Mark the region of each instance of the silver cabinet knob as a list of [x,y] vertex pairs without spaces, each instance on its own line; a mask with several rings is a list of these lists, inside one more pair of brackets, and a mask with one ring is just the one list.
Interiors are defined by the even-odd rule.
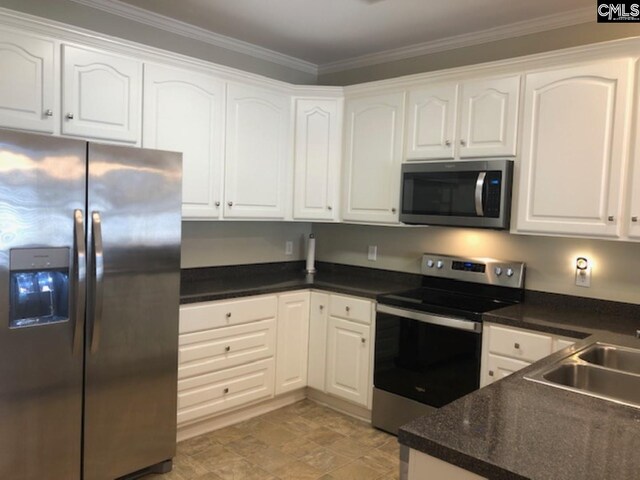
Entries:
[[216,207],[219,207],[221,203],[219,202],[221,201],[216,201],[215,204]]
[[366,343],[366,339],[365,338],[361,338],[361,343],[364,344]]
[[445,143],[445,145],[448,146],[446,147],[451,146],[451,142],[450,140],[446,140]]
[[48,117],[52,117],[53,115],[53,111],[51,109],[47,109],[46,111],[45,109],[44,115]]
[[520,344],[516,342],[514,345],[515,350],[516,349],[520,349]]
[[461,139],[460,141],[460,145],[462,146],[466,146],[466,141]]
[[229,347],[231,346],[226,346],[225,348],[225,352],[229,352],[231,348]]
[[633,216],[632,218],[631,216],[631,221],[635,223],[636,222],[638,222],[638,216]]
[[488,372],[489,376],[493,377],[494,375],[494,371],[491,370]]
[[350,312],[350,307],[348,306],[346,306],[345,309],[347,313]]
[[233,205],[233,203],[234,202],[231,201],[227,202],[227,205],[230,207],[234,206]]
[[228,394],[229,392],[229,388],[224,388],[223,391],[224,394]]
[[396,211],[396,208],[392,208],[391,211],[392,213],[396,213],[397,209]]
[[231,316],[231,312],[227,312],[229,313],[226,313],[226,318],[230,318]]
[[66,116],[67,119],[70,120],[74,118],[74,114],[72,113],[67,113]]
[[609,222],[613,222],[615,219],[615,217],[613,216],[608,216],[608,220]]
[[319,305],[320,312],[321,311],[323,311],[324,307],[323,305]]
[[332,210],[332,206],[327,206],[327,210],[331,211]]

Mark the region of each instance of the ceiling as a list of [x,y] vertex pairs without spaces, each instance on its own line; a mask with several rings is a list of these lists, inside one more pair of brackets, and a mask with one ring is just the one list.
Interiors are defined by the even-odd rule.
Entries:
[[[554,17],[570,17],[569,12],[582,12],[581,20],[572,23],[585,22],[585,9],[592,9],[595,22],[595,5],[593,0],[327,0],[113,0],[109,3],[124,3],[190,24],[212,32],[246,42],[321,66],[382,52],[444,39],[472,34],[545,17],[538,22],[538,31],[545,30],[544,25],[548,21],[550,29],[554,27]],[[518,35],[517,27],[509,35]]]

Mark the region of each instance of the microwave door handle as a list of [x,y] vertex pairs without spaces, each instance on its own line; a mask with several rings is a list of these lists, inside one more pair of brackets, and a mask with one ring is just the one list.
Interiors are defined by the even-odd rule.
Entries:
[[484,215],[483,197],[483,193],[486,177],[486,172],[480,172],[477,178],[475,192],[475,207],[476,213],[479,217],[483,217]]

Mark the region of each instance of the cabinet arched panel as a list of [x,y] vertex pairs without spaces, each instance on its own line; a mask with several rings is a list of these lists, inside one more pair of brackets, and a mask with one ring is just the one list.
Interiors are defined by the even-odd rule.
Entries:
[[408,150],[406,154],[407,159],[424,159],[453,158],[454,148],[455,112],[456,108],[457,86],[453,85],[431,87],[427,89],[412,91],[409,98],[408,117]]
[[63,108],[64,116],[61,129],[64,134],[135,143],[139,140],[140,121],[141,63],[135,60],[64,45],[63,50]]
[[0,34],[0,73],[0,108],[0,127],[16,128],[46,133],[53,133],[58,116],[54,102],[55,83],[54,78],[54,42],[24,35],[3,31]]
[[591,65],[535,74],[527,76],[523,148],[520,170],[520,188],[518,206],[517,230],[563,234],[579,234],[599,236],[618,236],[621,199],[621,176],[628,149],[628,110],[630,62],[625,59]]

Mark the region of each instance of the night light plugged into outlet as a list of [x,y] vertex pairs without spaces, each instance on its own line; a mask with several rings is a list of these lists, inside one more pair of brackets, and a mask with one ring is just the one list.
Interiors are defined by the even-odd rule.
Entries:
[[590,287],[591,283],[591,265],[589,261],[586,257],[578,257],[576,260],[575,283],[577,286],[584,287]]

